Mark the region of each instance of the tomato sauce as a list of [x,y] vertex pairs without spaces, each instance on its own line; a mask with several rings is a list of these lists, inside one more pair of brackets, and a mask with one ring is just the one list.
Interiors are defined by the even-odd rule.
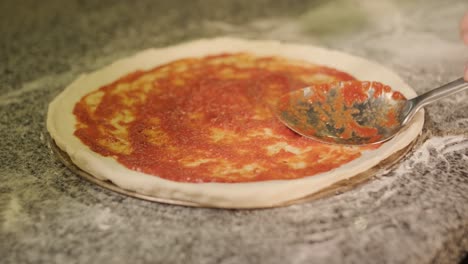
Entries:
[[[109,156],[130,169],[178,182],[224,182],[229,183],[302,178],[331,170],[359,157],[362,151],[379,147],[355,147],[324,144],[301,137],[284,126],[274,115],[272,109],[280,96],[290,91],[311,85],[310,77],[317,76],[317,84],[333,81],[355,80],[351,75],[328,67],[302,63],[294,63],[285,59],[274,57],[259,58],[248,54],[238,53],[196,58],[189,58],[162,65],[151,70],[134,72],[85,96],[76,104],[74,111],[77,121],[75,135],[94,151],[104,156]],[[362,94],[345,96],[345,101],[362,100]],[[93,97],[99,98],[98,103],[92,104]],[[360,133],[374,133],[361,128]],[[324,75],[330,79],[323,80]]]

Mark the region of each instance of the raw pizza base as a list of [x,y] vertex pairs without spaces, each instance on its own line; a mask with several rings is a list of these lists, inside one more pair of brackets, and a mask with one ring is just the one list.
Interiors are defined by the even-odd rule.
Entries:
[[254,208],[269,207],[306,197],[338,182],[355,176],[372,168],[395,153],[409,145],[421,132],[424,121],[423,111],[419,112],[405,130],[376,150],[366,151],[358,158],[333,170],[300,179],[239,183],[186,183],[167,180],[128,169],[112,158],[103,156],[94,152],[81,142],[74,134],[76,120],[73,111],[75,104],[86,94],[127,74],[136,70],[147,70],[172,61],[189,57],[200,57],[222,53],[247,52],[257,56],[279,56],[313,63],[331,67],[348,73],[360,80],[375,80],[389,85],[395,90],[399,91],[408,98],[416,96],[415,92],[396,74],[380,65],[345,53],[305,45],[285,44],[274,41],[256,41],[227,38],[215,38],[217,39],[198,40],[170,47],[143,51],[132,57],[118,61],[98,71],[79,77],[50,103],[47,120],[47,129],[58,147],[66,153],[76,166],[100,180],[108,180],[123,189],[149,196],[178,201],[182,201],[214,207],[231,208]]

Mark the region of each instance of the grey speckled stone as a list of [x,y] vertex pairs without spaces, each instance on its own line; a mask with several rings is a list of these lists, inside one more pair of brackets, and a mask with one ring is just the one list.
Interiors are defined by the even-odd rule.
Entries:
[[261,39],[274,39],[325,46],[372,59],[393,69],[420,93],[460,76],[466,56],[466,50],[458,39],[457,24],[468,4],[465,0],[321,1],[213,1],[127,1],[60,1],[17,1],[0,1],[0,252],[1,263],[342,263],[457,263],[468,250],[468,96],[465,92],[427,107],[424,135],[416,148],[391,170],[381,172],[370,182],[346,193],[312,202],[278,209],[242,211],[186,208],[142,201],[104,190],[79,178],[61,164],[48,147],[44,122],[48,103],[67,84],[83,72],[94,70],[119,58],[149,47],[158,47],[196,38],[224,35]]

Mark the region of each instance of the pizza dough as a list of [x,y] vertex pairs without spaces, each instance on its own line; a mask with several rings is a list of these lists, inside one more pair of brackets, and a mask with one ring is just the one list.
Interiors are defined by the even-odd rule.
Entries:
[[[150,196],[179,201],[185,201],[205,206],[232,208],[249,208],[270,207],[307,196],[329,186],[338,181],[352,177],[373,167],[383,160],[412,142],[420,132],[424,121],[422,112],[418,113],[414,120],[405,130],[390,141],[385,143],[378,148],[365,150],[360,157],[336,168],[310,176],[288,179],[242,181],[233,183],[227,182],[188,182],[171,180],[145,173],[138,169],[132,170],[118,162],[116,154],[104,156],[94,151],[74,134],[80,125],[74,113],[75,105],[89,94],[98,94],[97,89],[138,70],[145,71],[178,60],[230,53],[246,53],[261,57],[277,56],[293,60],[303,61],[335,68],[350,74],[360,80],[376,80],[389,85],[395,90],[399,91],[409,99],[417,95],[397,75],[377,64],[343,53],[310,46],[286,44],[270,41],[251,41],[228,38],[217,38],[190,42],[171,47],[144,51],[130,58],[119,61],[103,69],[79,78],[70,85],[50,103],[47,121],[47,128],[58,147],[68,154],[72,161],[81,169],[101,180],[108,180],[122,188]],[[353,146],[348,149],[353,152]]]

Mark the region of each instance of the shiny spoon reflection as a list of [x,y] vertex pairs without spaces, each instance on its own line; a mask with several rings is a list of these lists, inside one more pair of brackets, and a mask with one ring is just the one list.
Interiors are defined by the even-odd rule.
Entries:
[[461,78],[409,100],[397,91],[393,91],[390,87],[377,82],[350,81],[316,85],[293,91],[281,97],[278,102],[276,109],[277,116],[285,125],[302,136],[329,143],[353,145],[360,145],[380,143],[390,139],[398,133],[412,118],[421,108],[430,103],[468,88],[468,83]]

